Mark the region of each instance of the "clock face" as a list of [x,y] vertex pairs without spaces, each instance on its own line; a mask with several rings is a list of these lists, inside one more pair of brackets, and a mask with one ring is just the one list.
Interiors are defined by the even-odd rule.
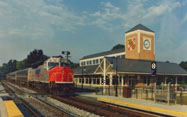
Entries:
[[144,39],[143,44],[144,50],[150,50],[151,49],[150,45],[151,47],[151,43],[150,39]]

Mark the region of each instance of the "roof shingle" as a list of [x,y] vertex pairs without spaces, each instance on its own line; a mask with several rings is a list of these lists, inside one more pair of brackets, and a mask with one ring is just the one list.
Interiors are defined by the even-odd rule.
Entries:
[[139,24],[133,27],[133,28],[126,32],[126,33],[131,32],[137,30],[142,30],[151,32],[155,32],[153,31],[141,24]]

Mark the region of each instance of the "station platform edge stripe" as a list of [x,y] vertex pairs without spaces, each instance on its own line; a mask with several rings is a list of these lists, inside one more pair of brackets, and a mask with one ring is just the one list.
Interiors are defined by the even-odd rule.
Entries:
[[12,100],[8,100],[10,101],[4,101],[5,106],[7,111],[8,117],[24,117],[22,113],[16,105]]
[[135,107],[139,109],[145,109],[149,111],[149,110],[153,112],[154,110],[155,112],[155,110],[160,112],[171,113],[176,115],[187,116],[187,113],[185,112],[179,112],[171,110],[164,109],[156,107],[148,106],[141,105],[137,104],[133,104],[128,102],[120,101],[112,99],[105,98],[101,97],[97,98],[98,101],[102,101],[107,102],[114,104],[122,105],[126,106]]

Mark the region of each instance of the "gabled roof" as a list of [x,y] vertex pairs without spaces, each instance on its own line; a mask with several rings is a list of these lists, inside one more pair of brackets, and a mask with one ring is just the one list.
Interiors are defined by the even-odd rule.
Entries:
[[[147,74],[151,75],[152,73],[151,69],[151,65],[152,61],[144,60],[125,59],[117,58],[116,59],[111,57],[110,57],[106,57],[106,60],[111,64],[113,64],[113,69],[117,71],[119,74],[119,72],[127,74]],[[174,75],[183,76],[187,76],[187,71],[186,71],[181,67],[178,64],[174,63],[162,62],[156,61],[157,65],[157,74],[160,75]],[[84,73],[90,74],[94,74],[95,71],[99,65],[95,65],[91,66],[86,66],[86,71]],[[75,75],[79,75],[82,74],[82,68],[84,67],[79,67],[73,70]]]
[[100,56],[104,56],[117,53],[124,52],[125,52],[125,48],[121,48],[123,49],[119,49],[108,51],[98,53],[86,56],[85,56],[79,60],[81,60],[91,58],[99,57]]
[[[83,75],[88,74],[93,74],[99,65],[94,65],[90,66],[84,66],[78,67],[74,69],[73,68],[74,74],[79,74],[80,75],[85,74]],[[85,71],[81,71],[84,69],[85,69]],[[83,73],[82,74],[82,72],[83,72]]]
[[137,30],[142,30],[151,32],[155,32],[153,31],[141,24],[139,24],[133,27],[133,28],[126,32],[126,33],[131,32]]
[[[107,58],[107,62],[108,61],[113,64],[113,69],[117,70],[119,72],[126,72],[143,73],[150,74],[152,73],[151,69],[151,65],[152,61],[144,60],[125,59],[119,59],[121,58],[114,59],[112,60],[111,58]],[[186,71],[177,64],[175,63],[161,62],[157,61],[156,64],[157,62],[157,74],[160,75],[164,75],[162,74],[169,75],[186,75],[187,77],[187,71]],[[117,63],[117,67],[116,65]]]

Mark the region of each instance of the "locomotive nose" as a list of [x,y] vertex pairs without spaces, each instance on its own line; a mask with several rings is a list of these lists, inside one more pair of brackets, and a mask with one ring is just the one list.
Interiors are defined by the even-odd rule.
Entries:
[[72,70],[68,67],[56,67],[52,68],[49,72],[49,81],[54,82],[59,82],[63,83],[68,82],[73,82],[73,74]]

